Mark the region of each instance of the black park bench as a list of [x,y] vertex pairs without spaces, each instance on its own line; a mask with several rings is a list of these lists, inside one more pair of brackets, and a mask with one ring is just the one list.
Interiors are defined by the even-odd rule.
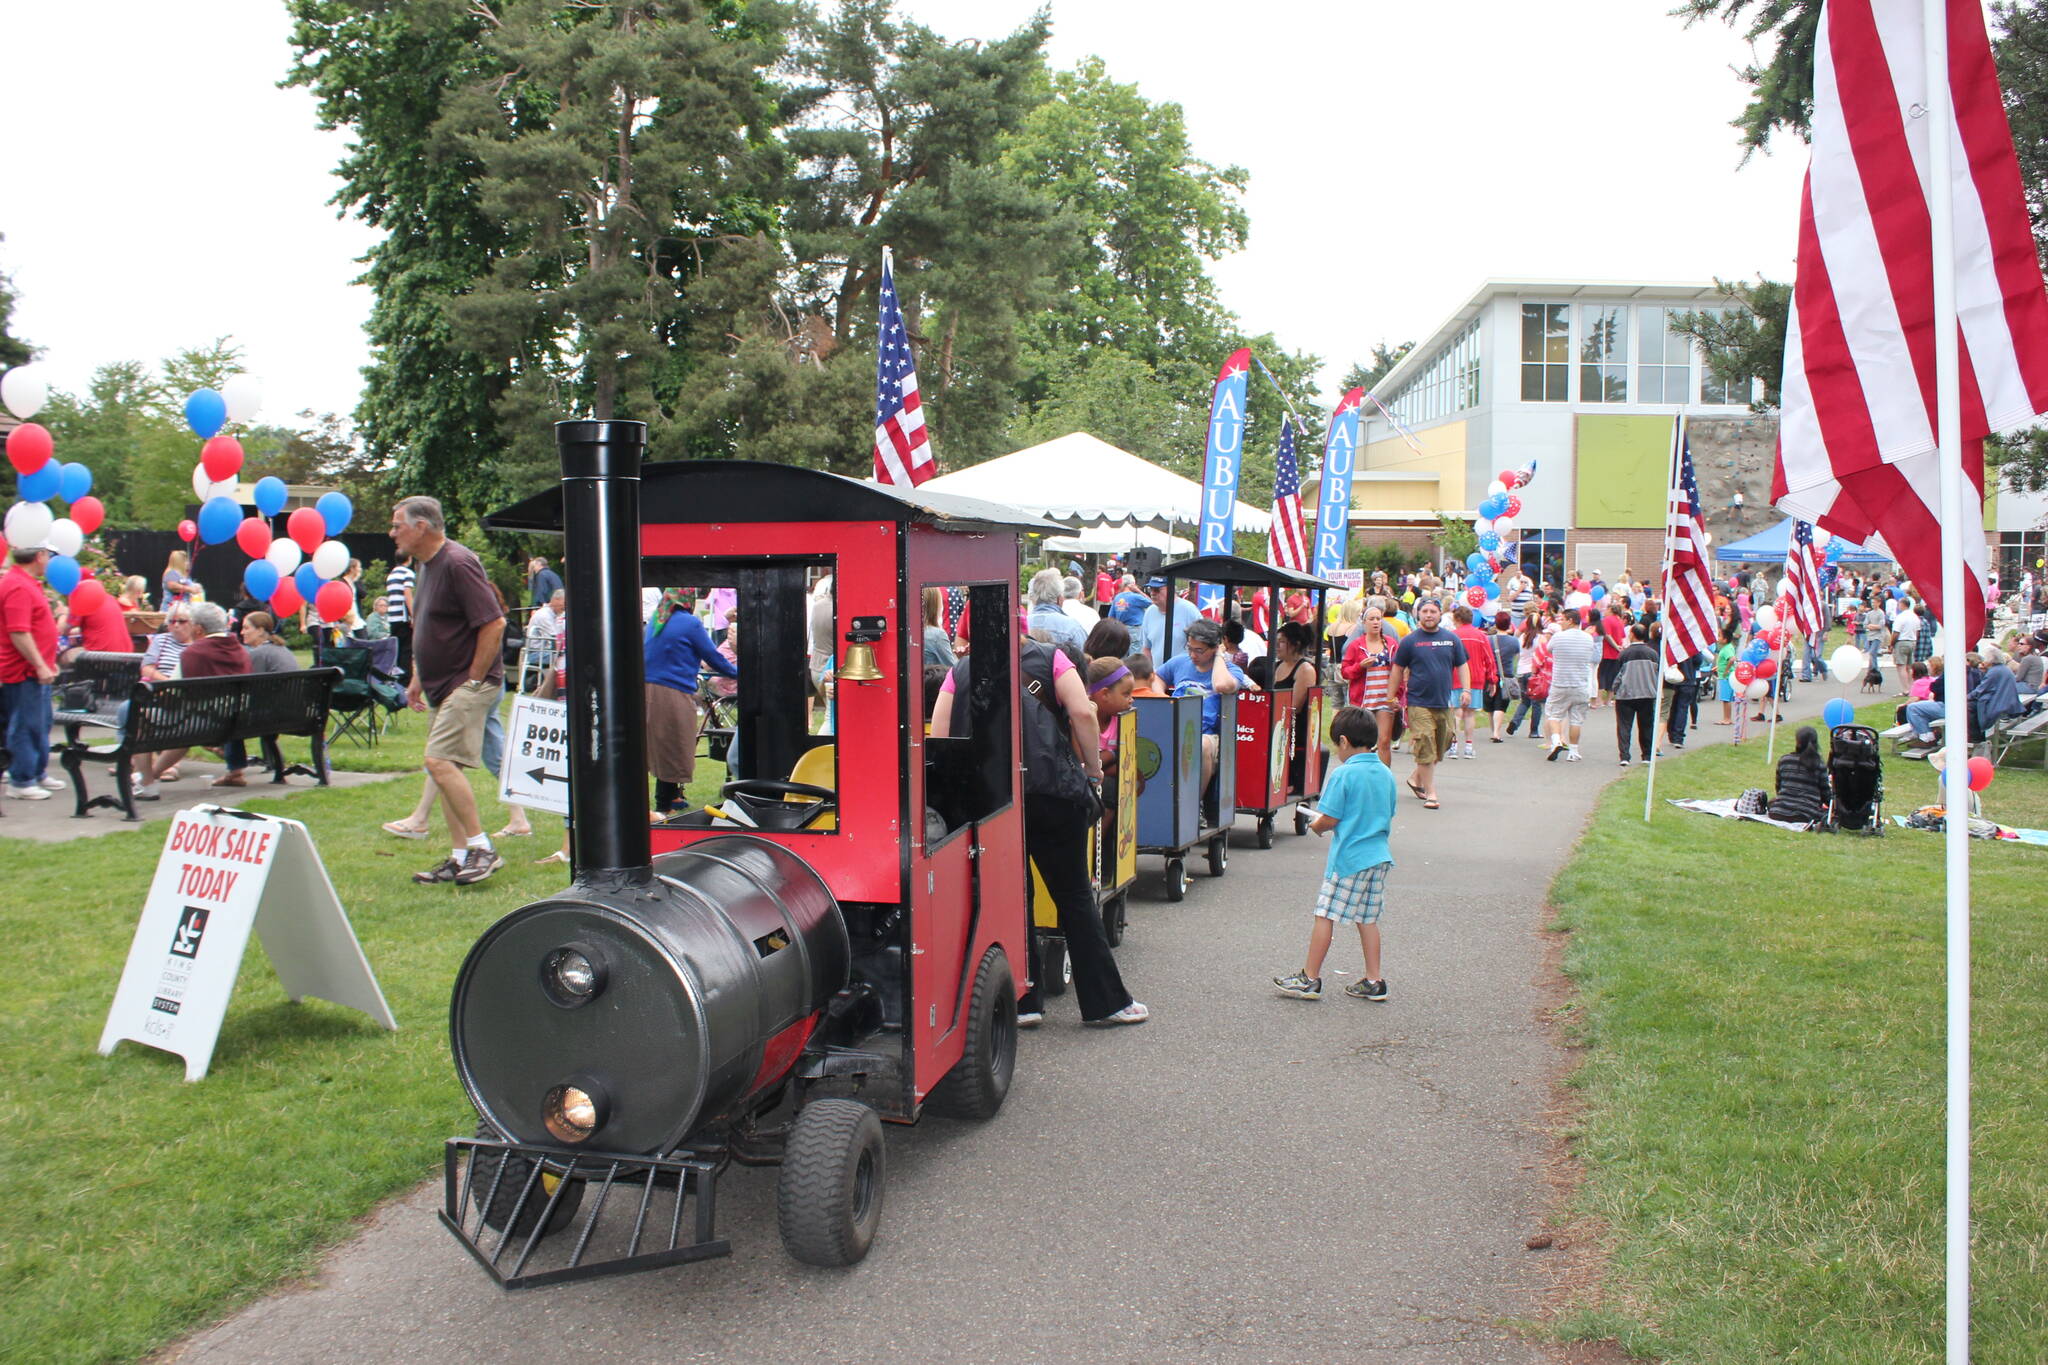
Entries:
[[[183,748],[222,748],[233,741],[258,742],[277,785],[294,773],[315,777],[320,785],[329,785],[325,734],[334,687],[341,675],[336,668],[133,683],[126,697],[127,718],[105,722],[122,727],[122,742],[114,748],[92,748],[76,739],[78,727],[61,711],[58,719],[68,727],[62,765],[70,773],[76,795],[75,817],[87,819],[94,808],[120,809],[128,820],[140,820],[135,810],[131,760],[134,755]],[[88,797],[84,771],[87,762],[113,761],[119,795]],[[312,767],[285,764],[276,739],[286,735],[306,736],[311,742]]]

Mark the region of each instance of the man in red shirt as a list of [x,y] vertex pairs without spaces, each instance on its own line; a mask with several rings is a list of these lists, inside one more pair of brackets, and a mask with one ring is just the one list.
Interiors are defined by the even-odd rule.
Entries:
[[1453,746],[1446,757],[1469,759],[1475,758],[1474,740],[1477,714],[1483,707],[1487,688],[1498,681],[1498,661],[1489,638],[1475,626],[1471,607],[1459,604],[1452,613],[1455,633],[1465,647],[1469,665],[1469,687],[1452,695],[1458,706],[1456,736],[1462,736],[1462,744]]
[[12,799],[47,800],[51,790],[63,784],[48,775],[49,738],[52,724],[51,686],[57,675],[56,660],[57,630],[42,580],[51,554],[47,548],[12,548],[12,567],[0,581],[0,717],[4,717],[5,744],[11,753],[5,795]]
[[1115,595],[1116,589],[1116,581],[1105,567],[1099,570],[1095,583],[1095,600],[1099,605],[1107,606]]
[[[202,602],[188,608],[195,637],[182,651],[179,661],[179,676],[185,679],[239,675],[252,671],[247,649],[230,629],[226,611],[217,604]],[[161,776],[177,765],[187,754],[185,747],[137,757],[135,767],[142,780],[133,789],[136,800],[160,800],[157,784]],[[247,766],[246,752],[238,742],[226,746],[225,757],[229,771],[210,786],[244,786],[241,769]]]
[[100,606],[93,611],[75,618],[81,630],[83,647],[91,651],[130,653],[135,651],[134,641],[127,624],[125,612],[114,595],[108,594]]
[[1619,655],[1628,642],[1628,621],[1625,607],[1616,594],[1609,593],[1600,624],[1602,651],[1597,675],[1598,691],[1595,707],[1611,702],[1614,685],[1620,669]]

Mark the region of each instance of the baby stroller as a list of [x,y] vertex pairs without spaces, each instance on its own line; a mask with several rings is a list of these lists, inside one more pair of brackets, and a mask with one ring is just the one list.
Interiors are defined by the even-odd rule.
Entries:
[[1828,769],[1832,795],[1827,822],[1832,829],[1868,832],[1881,837],[1883,833],[1882,804],[1883,790],[1878,731],[1866,726],[1846,725],[1831,730]]

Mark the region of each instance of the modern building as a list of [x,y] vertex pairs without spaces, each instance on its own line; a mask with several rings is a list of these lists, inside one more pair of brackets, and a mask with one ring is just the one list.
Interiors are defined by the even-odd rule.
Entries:
[[[1524,567],[1555,579],[1563,569],[1654,572],[1660,560],[1673,422],[1685,413],[1708,532],[1715,542],[1733,542],[1780,520],[1768,501],[1778,426],[1774,415],[1753,410],[1754,382],[1724,382],[1708,370],[1696,344],[1672,326],[1679,315],[1736,307],[1710,282],[1487,280],[1374,387],[1395,420],[1369,408],[1353,501],[1354,534],[1424,550],[1442,512],[1468,518],[1498,474],[1536,461],[1537,477],[1523,490],[1519,532]],[[2014,567],[2041,557],[2048,497],[1992,491],[1985,514],[1997,562]]]

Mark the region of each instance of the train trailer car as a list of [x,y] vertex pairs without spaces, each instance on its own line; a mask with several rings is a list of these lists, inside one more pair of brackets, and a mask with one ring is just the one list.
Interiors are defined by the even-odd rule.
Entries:
[[[777,1224],[789,1253],[814,1265],[851,1265],[867,1253],[881,1215],[886,1157],[881,1121],[914,1122],[926,1108],[975,1120],[993,1117],[1010,1088],[1029,926],[1015,706],[1017,536],[1051,527],[980,501],[884,489],[824,473],[779,465],[701,461],[641,467],[644,424],[604,420],[557,425],[563,484],[485,519],[493,528],[564,535],[568,571],[567,656],[573,879],[569,889],[506,915],[473,946],[454,987],[450,1026],[457,1072],[479,1116],[479,1135],[446,1143],[443,1221],[500,1285],[509,1289],[725,1255],[715,1224],[716,1183],[732,1165],[778,1165]],[[642,585],[736,589],[738,674],[730,775],[718,799],[649,824]],[[974,743],[924,736],[919,589],[929,583],[964,589],[972,606]],[[806,621],[823,622],[844,653],[836,660],[832,734],[814,734]]]

